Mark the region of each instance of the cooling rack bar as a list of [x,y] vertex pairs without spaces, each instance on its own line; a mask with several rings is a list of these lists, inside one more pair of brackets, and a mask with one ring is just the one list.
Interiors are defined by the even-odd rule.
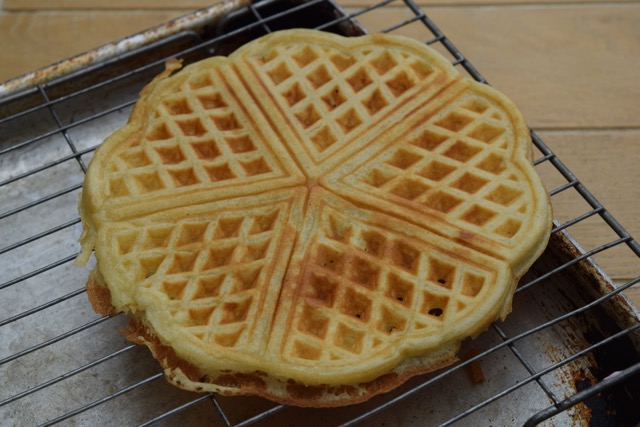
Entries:
[[[321,24],[315,27],[315,29],[324,30],[341,23],[352,21],[352,22],[360,16],[395,2],[398,0],[385,0],[374,4],[367,7],[362,8],[356,11],[346,15],[343,11],[343,16],[336,19],[331,20],[324,24]],[[390,28],[381,30],[381,32],[390,32]],[[358,27],[364,32],[366,32],[366,28]],[[335,7],[338,8],[337,4]]]
[[[571,171],[551,150],[534,131],[531,131],[532,140],[534,144],[544,155],[549,157],[548,160],[565,178],[568,182],[576,182],[575,189],[582,197],[586,201],[590,204],[593,209],[597,209],[600,216],[607,224],[614,231],[622,238],[626,238],[630,236],[628,232],[604,207],[596,198],[577,178]],[[632,238],[626,241],[630,249],[640,258],[640,244]]]
[[146,427],[156,423],[165,419],[182,411],[203,401],[212,399],[210,395],[204,395],[200,397],[188,402],[162,414],[161,415],[146,422],[138,425],[138,427]]
[[212,400],[212,401],[217,412],[223,420],[224,424],[228,427],[232,425],[224,411],[220,405],[217,399],[213,395]]
[[551,231],[551,234],[554,234],[567,228],[572,226],[597,214],[598,214],[604,210],[604,207],[600,207],[584,213],[560,225],[554,222],[554,227]]
[[260,414],[253,417],[247,419],[235,425],[234,427],[243,427],[248,426],[255,423],[267,418],[281,411],[288,407],[285,405],[278,405]]
[[48,236],[57,232],[73,226],[80,223],[80,219],[79,217],[64,223],[60,224],[45,231],[35,235],[29,237],[23,240],[10,245],[4,248],[0,248],[0,255],[6,252],[8,252],[27,244],[32,243],[44,237]]
[[38,268],[28,273],[16,278],[6,282],[0,285],[0,290],[10,287],[16,284],[24,281],[35,276],[39,275],[52,269],[60,266],[75,260],[78,254],[74,254],[58,260],[40,268]]
[[117,391],[110,395],[71,411],[61,416],[40,425],[40,427],[45,427],[53,425],[89,410],[127,393],[153,381],[163,377],[163,373],[158,373],[143,380]]
[[19,314],[0,321],[0,327],[4,326],[8,324],[29,316],[56,305],[76,296],[77,296],[86,292],[86,288],[81,288],[77,290],[65,295],[33,308],[25,311]]
[[[30,176],[46,170],[59,165],[68,161],[72,159],[77,159],[81,156],[85,154],[90,153],[96,149],[92,147],[92,148],[77,151],[70,155],[64,156],[57,159],[56,161],[48,163],[39,167],[32,169],[21,174],[16,175],[0,183],[0,187],[19,181]],[[51,133],[54,134],[58,132],[58,131]],[[87,171],[84,168],[83,171]]]
[[[96,114],[79,120],[71,124],[65,125],[61,125],[56,129],[43,133],[35,137],[14,145],[6,149],[0,151],[0,155],[2,155],[22,148],[47,138],[91,122],[104,116],[120,111],[125,110],[136,102],[131,100],[104,110]],[[16,181],[24,177],[24,176],[19,175],[0,183],[0,186]],[[75,158],[84,154],[88,151],[92,151],[92,149],[84,151],[79,151],[69,158]],[[40,171],[44,169],[35,170],[35,168],[33,173]],[[31,173],[25,173],[28,177]],[[49,167],[55,165],[50,163]],[[65,160],[61,159],[59,163]]]
[[[554,222],[552,240],[566,239],[572,227],[588,219],[602,220],[618,237],[585,252],[578,252],[569,259],[535,266],[516,291],[520,301],[533,299],[541,293],[552,292],[549,306],[566,297],[569,305],[538,308],[520,304],[504,323],[494,324],[479,340],[484,343],[476,355],[409,384],[368,406],[327,410],[338,415],[335,425],[352,426],[377,416],[395,423],[394,410],[410,408],[412,399],[420,399],[420,408],[430,403],[423,393],[439,394],[448,383],[464,381],[466,370],[475,363],[509,360],[507,373],[514,379],[490,390],[491,382],[468,391],[470,400],[437,420],[438,425],[447,426],[461,422],[473,424],[498,405],[511,406],[518,396],[538,396],[536,415],[529,409],[520,422],[530,426],[552,417],[559,417],[595,394],[613,392],[633,380],[640,370],[637,344],[640,339],[640,322],[634,317],[612,327],[614,317],[603,320],[609,326],[591,337],[580,345],[569,345],[558,359],[529,351],[539,337],[555,337],[568,324],[580,323],[583,318],[593,322],[610,311],[620,310],[621,293],[640,282],[640,276],[605,293],[574,300],[564,294],[577,286],[571,278],[596,255],[625,245],[640,258],[640,246],[598,200],[594,197],[533,130],[530,137],[542,156],[534,160],[535,167],[550,166],[566,180],[551,190],[552,199],[574,191],[592,208],[562,223]],[[170,34],[153,42],[103,60],[0,100],[0,130],[39,115],[46,115],[53,125],[0,148],[0,160],[47,144],[53,138],[67,150],[41,164],[29,164],[13,174],[5,174],[0,181],[0,188],[18,191],[23,182],[45,180],[56,166],[72,164],[80,176],[101,139],[92,139],[93,127],[115,129],[122,125],[142,86],[160,72],[169,58],[180,57],[186,64],[214,54],[227,54],[253,38],[283,28],[302,26],[353,35],[368,32],[360,23],[385,6],[392,5],[406,12],[374,31],[393,33],[417,27],[425,31],[420,40],[449,52],[451,62],[481,83],[488,83],[468,59],[413,0],[386,0],[348,12],[330,0],[263,0],[232,8],[220,19]],[[54,261],[31,262],[28,269],[21,269],[0,284],[0,304],[5,294],[13,298],[24,289],[37,288],[49,272],[54,290],[58,279],[77,285],[27,306],[0,321],[0,334],[31,321],[37,325],[40,317],[53,310],[65,313],[76,310],[85,289],[81,288],[86,272],[79,279],[70,264],[75,258],[65,246]],[[299,410],[285,405],[273,405],[253,412],[249,406],[239,415],[222,396],[187,394],[175,389],[177,400],[165,398],[162,407],[146,413],[139,426],[170,422],[203,407],[226,426],[244,427],[262,423],[277,423]],[[123,337],[101,354],[31,383],[0,399],[0,417],[12,411],[30,414],[47,410],[28,406],[31,398],[45,403],[47,393],[57,396],[59,388],[106,370],[107,361],[131,358],[136,345],[122,343]],[[47,415],[32,424],[53,425],[74,418],[78,423],[89,414],[103,414],[120,401],[128,400],[121,410],[138,411],[135,391],[163,376],[155,371],[121,384],[111,392],[87,396],[86,401],[70,401],[62,413]],[[60,325],[53,325],[53,338],[19,346],[19,350],[0,357],[0,382],[15,365],[32,363],[50,346],[85,331],[93,335],[109,317],[82,319],[80,325],[70,328],[62,315]],[[77,238],[82,230],[78,216],[66,217],[37,232],[26,226],[24,233],[0,250],[0,263],[34,246],[36,252],[48,251],[48,241]],[[589,379],[596,384],[578,392],[555,385],[566,375],[612,349],[624,349],[628,358],[615,377]],[[23,215],[37,222],[37,206],[62,199],[68,193],[80,190],[82,184],[72,182],[46,193],[20,199],[20,205],[0,213],[0,225]],[[304,414],[293,423],[312,422]],[[88,301],[81,308],[92,314]],[[158,367],[149,355],[148,366]],[[59,269],[62,278],[53,276]]]
[[[42,85],[38,86],[39,91],[46,103],[48,109],[56,124],[59,129],[62,127],[62,122],[58,114],[54,108],[50,104],[50,100],[47,94]],[[77,154],[78,150],[76,148],[74,143],[72,142],[66,129],[58,132],[62,134],[67,145],[70,148],[82,170],[85,174],[87,169],[86,166],[82,160]]]
[[[534,379],[538,385],[551,400],[552,402],[557,403],[559,400],[555,394],[547,385],[540,376],[535,375],[535,370],[527,360],[525,356],[516,348],[515,343],[511,343],[507,345],[509,349],[515,356],[529,374],[532,379]],[[500,338],[504,341],[508,341],[508,338],[504,331],[495,323],[491,326],[497,333]]]
[[[186,38],[192,38],[199,43],[202,39],[199,34],[192,31],[183,31],[123,55],[119,55],[88,66],[70,74],[37,86],[32,89],[21,92],[6,99],[0,100],[0,105],[7,104],[15,98],[25,97],[36,93],[41,95],[44,102],[37,105],[0,118],[0,125],[9,121],[14,120],[45,109],[51,110],[57,105],[71,101],[75,98],[86,95],[108,86],[162,66],[166,61],[175,55],[168,54],[146,64],[119,73],[111,79],[100,80],[96,83],[90,84],[85,87],[72,91],[65,95],[60,95],[51,100],[47,94],[47,90],[55,89],[55,87],[75,79],[83,78],[92,73],[96,73],[108,68],[117,66],[133,57],[157,50]],[[184,55],[195,52],[202,47],[200,43],[195,47],[179,51]],[[36,140],[28,140],[17,147],[34,142]],[[46,133],[39,137],[43,138],[51,135]],[[60,129],[68,130],[68,127],[61,126]],[[6,151],[0,151],[1,155]]]
[[90,328],[110,319],[109,317],[102,317],[76,328],[36,345],[15,353],[12,355],[2,359],[0,359],[0,366],[29,354],[60,341],[70,337],[80,332]]
[[515,293],[521,292],[529,288],[559,272],[575,265],[584,260],[604,251],[617,246],[623,243],[627,243],[632,239],[628,235],[627,237],[614,240],[588,251],[566,263],[549,271],[538,277],[524,284],[519,285]]
[[135,345],[129,345],[129,346],[116,351],[108,355],[98,359],[81,367],[65,373],[58,377],[42,383],[29,389],[15,395],[10,398],[0,401],[0,407],[39,391],[47,387],[49,387],[59,382],[67,379],[98,365],[127,352],[136,347]]
[[28,203],[0,214],[0,221],[8,217],[24,211],[41,204],[52,200],[64,195],[80,189],[82,186],[82,184],[77,184],[49,195],[41,198],[32,202]]
[[574,187],[578,185],[579,181],[577,179],[562,185],[549,191],[549,195],[552,197],[564,191]]
[[481,74],[465,57],[462,53],[454,44],[438,27],[423,11],[413,0],[403,0],[404,2],[421,21],[433,34],[437,39],[451,54],[454,58],[453,65],[460,65],[477,81],[483,83],[489,83]]

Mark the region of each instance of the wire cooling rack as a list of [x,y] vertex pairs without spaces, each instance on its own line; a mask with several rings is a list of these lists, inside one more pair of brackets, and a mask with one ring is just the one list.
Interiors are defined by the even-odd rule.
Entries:
[[[141,35],[145,43],[103,57],[99,52],[79,67],[59,75],[51,70],[0,100],[0,330],[0,425],[302,425],[571,425],[589,420],[596,425],[635,425],[640,417],[634,407],[640,398],[640,338],[638,313],[620,293],[640,281],[639,276],[615,288],[602,270],[591,262],[592,256],[623,246],[640,258],[640,246],[533,131],[532,138],[537,151],[536,169],[548,168],[558,176],[550,192],[553,201],[571,191],[584,200],[585,211],[562,223],[556,222],[548,249],[522,280],[514,299],[514,310],[505,322],[495,323],[487,332],[462,346],[462,362],[441,371],[413,379],[395,391],[356,406],[327,410],[286,407],[258,398],[193,394],[168,385],[146,348],[129,344],[116,330],[126,325],[124,316],[100,317],[91,310],[83,285],[92,266],[73,267],[82,226],[75,208],[88,162],[103,139],[126,122],[139,90],[163,69],[164,60],[178,56],[190,62],[216,54],[227,54],[246,42],[271,31],[292,27],[308,27],[355,36],[366,31],[359,21],[392,1],[385,1],[349,14],[330,0],[300,2],[269,0],[250,4],[229,2],[187,17],[192,26],[167,25]],[[417,4],[409,0],[393,4],[404,9],[406,18],[375,31],[402,33],[406,31],[447,55],[455,66],[475,79],[486,83],[482,76]],[[579,222],[596,219],[611,229],[612,240],[585,251],[568,233]],[[473,381],[467,374],[481,366],[484,381]]]

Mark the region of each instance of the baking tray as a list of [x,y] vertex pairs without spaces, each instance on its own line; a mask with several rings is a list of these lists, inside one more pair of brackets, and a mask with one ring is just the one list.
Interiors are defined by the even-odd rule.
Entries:
[[[185,392],[167,384],[158,365],[145,348],[129,344],[117,331],[127,323],[125,316],[101,317],[92,312],[83,285],[92,266],[74,267],[81,227],[76,207],[86,168],[96,147],[113,131],[125,124],[139,90],[163,69],[166,59],[179,56],[187,63],[216,54],[226,55],[248,41],[274,30],[295,27],[315,28],[347,35],[364,34],[368,29],[359,23],[388,3],[403,9],[405,18],[373,31],[409,33],[445,54],[460,71],[483,83],[484,78],[418,5],[410,1],[383,2],[349,13],[332,1],[269,0],[253,2],[236,0],[223,2],[95,50],[27,74],[0,86],[0,285],[0,425],[183,425],[204,426],[287,425],[324,426],[331,425],[412,426],[451,425],[474,426],[539,425],[560,426],[587,425],[635,426],[639,421],[640,383],[640,315],[621,292],[639,282],[640,277],[616,285],[592,260],[595,255],[624,247],[639,257],[634,271],[640,272],[640,246],[533,131],[537,168],[555,177],[547,182],[553,202],[569,194],[584,201],[585,210],[562,222],[555,222],[548,248],[522,280],[514,298],[513,313],[503,322],[496,322],[483,335],[463,343],[460,362],[438,372],[416,377],[394,391],[358,405],[335,409],[305,409],[283,406],[255,397],[226,397]],[[572,228],[583,221],[601,221],[609,230],[612,239],[586,251],[570,234]],[[480,365],[485,380],[476,383],[469,374]]]

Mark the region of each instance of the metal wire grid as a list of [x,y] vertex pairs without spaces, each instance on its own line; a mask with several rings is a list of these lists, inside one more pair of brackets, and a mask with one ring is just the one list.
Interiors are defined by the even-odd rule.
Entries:
[[[91,69],[108,76],[100,81],[60,94],[58,89],[81,77],[73,75],[39,85],[0,104],[14,110],[0,120],[0,129],[28,128],[16,139],[3,134],[4,143],[0,148],[0,171],[17,170],[14,174],[0,173],[1,200],[6,202],[17,191],[20,200],[15,203],[3,203],[0,214],[0,229],[10,243],[0,249],[0,262],[4,263],[24,257],[26,263],[3,269],[9,280],[0,284],[1,299],[10,315],[0,319],[0,337],[20,322],[50,310],[57,312],[64,303],[73,300],[86,312],[90,311],[84,297],[84,280],[87,270],[70,267],[76,255],[76,241],[80,231],[80,221],[75,212],[75,203],[89,159],[96,146],[81,142],[88,132],[98,133],[91,140],[108,135],[112,129],[96,129],[99,118],[119,114],[124,121],[135,99],[129,98],[98,111],[78,112],[69,106],[88,97],[108,97],[124,84],[128,91],[143,84],[160,69],[166,57],[161,55],[129,71],[112,72],[120,58],[102,62]],[[527,372],[527,377],[468,407],[463,408],[440,425],[450,425],[530,384],[536,384],[549,398],[552,405],[530,418],[526,425],[534,425],[596,394],[622,383],[640,372],[638,357],[618,374],[565,399],[557,394],[544,379],[546,375],[621,338],[630,337],[640,326],[637,322],[553,364],[540,368],[533,366],[518,348],[517,343],[538,332],[585,313],[639,282],[640,277],[636,277],[609,293],[554,318],[511,336],[498,323],[491,326],[501,340],[468,360],[430,376],[407,389],[344,421],[342,425],[354,425],[372,417],[445,379],[466,366],[507,348]],[[305,16],[316,6],[328,7],[335,12],[332,18],[309,26],[334,31],[344,24],[352,25],[361,16],[392,2],[388,0],[350,14],[327,0],[314,0],[285,8],[273,8],[274,1],[262,1],[249,5],[240,13],[248,22],[212,39],[203,39],[196,33],[181,34],[163,41],[165,45],[177,40],[188,44],[177,53],[182,56],[211,54],[227,41],[249,32],[264,33],[279,29],[284,21],[299,24],[298,16]],[[552,233],[562,233],[568,228],[591,217],[600,217],[618,237],[559,266],[522,282],[517,292],[523,292],[555,276],[594,255],[624,244],[640,258],[640,246],[533,131],[533,142],[542,155],[535,162],[536,166],[551,164],[567,182],[550,191],[552,197],[573,189],[587,202],[591,209],[562,224],[556,223]],[[115,328],[122,316],[97,318],[88,312],[75,327],[56,334],[42,334],[43,339],[25,347],[18,338],[4,346],[9,352],[0,353],[0,370],[15,362],[27,365],[35,358],[51,357],[48,350],[59,344],[73,351],[74,346],[89,345],[76,338],[88,332],[93,336]],[[175,415],[204,404],[227,426],[243,426],[267,420],[284,409],[284,405],[269,406],[236,419],[226,410],[219,396],[189,394],[178,401],[164,402],[153,419],[130,420],[142,426],[165,422]],[[54,385],[71,381],[79,375],[137,351],[138,346],[127,344],[115,350],[107,345],[102,354],[63,372],[51,372],[49,378],[0,398],[0,409],[25,400]],[[381,30],[390,33],[414,24],[423,25],[432,35],[424,42],[442,48],[451,55],[453,64],[462,68],[477,81],[487,82],[467,59],[413,1],[405,0],[401,5],[411,12],[411,17]],[[103,396],[74,408],[65,408],[60,415],[45,421],[42,425],[51,425],[67,421],[123,396],[139,396],[138,390],[162,377],[162,373],[152,369],[149,374],[130,384],[119,387],[111,386]],[[69,292],[49,299],[36,298],[35,304],[17,303],[23,285],[30,280],[42,281],[59,269],[78,272],[68,274],[78,280],[63,288]],[[62,206],[70,213],[69,204],[74,214],[60,215],[43,229],[21,222],[25,218],[46,218],[51,209]],[[33,259],[25,254],[46,251],[52,241],[59,250],[47,257]],[[54,153],[44,154],[36,148],[40,145],[55,147]],[[33,199],[27,201],[25,195],[31,188],[38,188]],[[63,183],[58,188],[50,182]]]

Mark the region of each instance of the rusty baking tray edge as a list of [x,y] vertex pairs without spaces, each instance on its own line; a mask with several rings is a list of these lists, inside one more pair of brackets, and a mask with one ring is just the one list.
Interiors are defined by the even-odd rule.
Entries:
[[0,85],[0,100],[4,98],[22,91],[64,76],[85,68],[93,64],[104,62],[180,32],[194,29],[221,18],[233,11],[249,5],[251,0],[225,0],[209,7],[201,9],[107,44],[97,48],[80,54],[11,79]]

